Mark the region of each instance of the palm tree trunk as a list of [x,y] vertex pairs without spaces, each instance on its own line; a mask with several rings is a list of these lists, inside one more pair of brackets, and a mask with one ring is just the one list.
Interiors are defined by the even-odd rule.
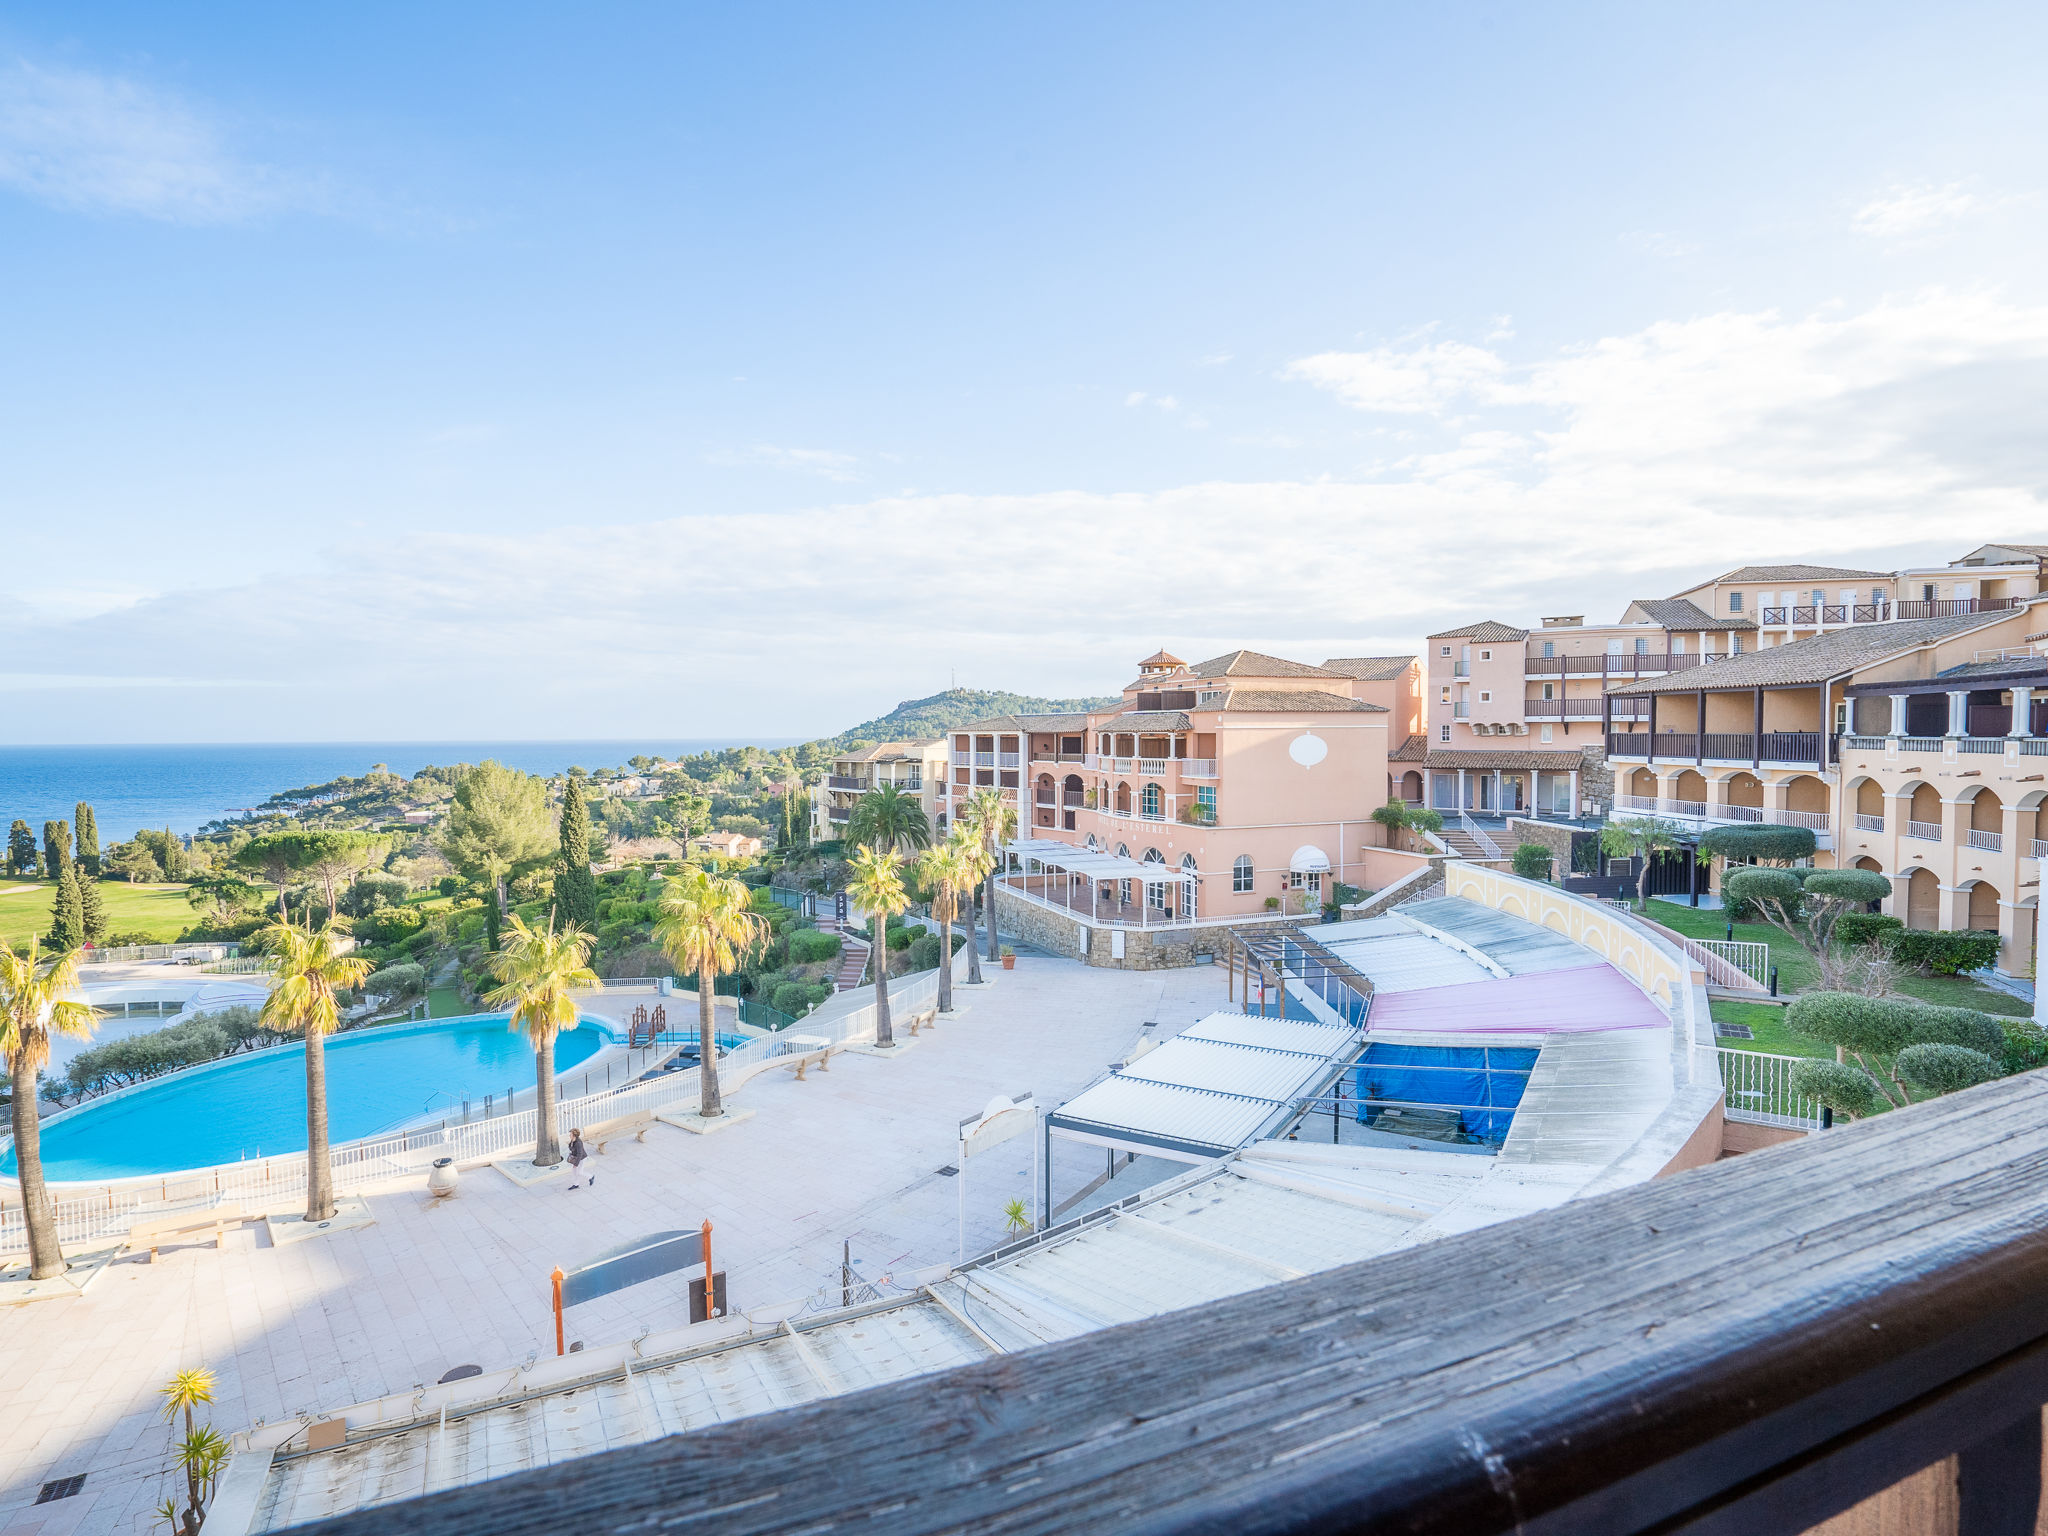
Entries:
[[558,1106],[555,1093],[555,1032],[550,1028],[535,1042],[537,1139],[534,1166],[551,1168],[562,1161]]
[[997,876],[996,867],[992,866],[986,880],[986,901],[985,916],[987,932],[987,959],[994,961],[999,958],[995,897]]
[[709,969],[699,971],[698,982],[700,1047],[699,1058],[700,1105],[698,1113],[704,1120],[722,1115],[722,1095],[718,1077],[717,1060],[715,976]]
[[10,1061],[13,1100],[17,1175],[22,1197],[31,1258],[31,1279],[39,1280],[62,1276],[67,1271],[57,1234],[53,1208],[41,1167],[36,1072],[30,1067],[25,1053],[16,1053]]
[[315,1223],[332,1219],[336,1211],[329,1143],[328,1109],[325,1084],[324,1039],[322,1032],[309,1029],[306,1033],[307,1147],[307,1205],[304,1220]]
[[980,891],[979,882],[966,893],[966,919],[968,930],[965,950],[968,956],[968,969],[967,984],[977,986],[984,984],[975,929],[975,914]]
[[876,1046],[891,1049],[894,1045],[887,987],[888,952],[886,946],[886,917],[877,911],[871,918],[871,963],[875,968]]
[[939,965],[937,1011],[941,1013],[953,1012],[952,987],[952,910],[949,903],[941,927],[942,944]]

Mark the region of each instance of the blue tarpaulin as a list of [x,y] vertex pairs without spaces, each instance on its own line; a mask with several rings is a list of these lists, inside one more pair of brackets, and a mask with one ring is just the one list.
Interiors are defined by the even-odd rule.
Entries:
[[1459,1131],[1475,1140],[1498,1145],[1505,1137],[1538,1054],[1534,1047],[1439,1047],[1373,1043],[1354,1070],[1359,1122],[1366,1123],[1390,1105],[1433,1106],[1460,1111]]

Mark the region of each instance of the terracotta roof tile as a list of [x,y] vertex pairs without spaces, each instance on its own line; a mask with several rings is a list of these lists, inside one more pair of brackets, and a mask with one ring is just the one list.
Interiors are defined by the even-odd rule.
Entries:
[[1504,643],[1526,640],[1530,631],[1488,620],[1461,628],[1429,635],[1428,639],[1468,639],[1484,642]]
[[1547,771],[1571,771],[1584,768],[1586,760],[1583,754],[1574,751],[1515,749],[1500,750],[1456,749],[1432,747],[1423,762],[1430,768],[1490,771],[1494,769],[1535,769]]
[[1244,649],[1240,649],[1195,665],[1190,670],[1195,677],[1245,677],[1254,678],[1342,676],[1322,668],[1271,656]]
[[2008,619],[2021,609],[1854,626],[1704,664],[1662,677],[1645,679],[1609,690],[1616,696],[1812,685],[1935,641]]
[[1637,599],[1628,606],[1642,612],[1667,631],[1680,632],[1725,631],[1754,631],[1757,627],[1755,620],[1747,617],[1716,618],[1687,599]]
[[1285,690],[1231,689],[1219,706],[1226,712],[1366,712],[1385,714],[1390,712],[1382,706],[1320,690]]
[[1414,655],[1340,658],[1327,659],[1322,665],[1324,670],[1340,673],[1361,681],[1383,681],[1399,679],[1417,659]]

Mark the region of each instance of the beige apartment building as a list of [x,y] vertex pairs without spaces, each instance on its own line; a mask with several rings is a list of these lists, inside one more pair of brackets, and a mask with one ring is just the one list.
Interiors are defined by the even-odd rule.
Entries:
[[1396,750],[1402,798],[1449,813],[1598,815],[1618,793],[1605,768],[1604,738],[1610,722],[1623,729],[1643,723],[1647,704],[1635,683],[1840,631],[2005,610],[2048,587],[2048,545],[1985,544],[1947,565],[1890,572],[1805,564],[1743,566],[1664,599],[1636,599],[1613,624],[1587,624],[1582,615],[1547,616],[1535,630],[1488,621],[1430,636],[1426,657],[1428,726],[1423,739]]
[[922,740],[887,742],[841,754],[832,761],[827,775],[812,790],[812,836],[814,841],[842,838],[853,806],[862,795],[889,783],[917,796],[930,819],[939,816],[939,793],[946,778],[947,742],[941,737]]
[[1750,823],[1804,826],[1815,831],[1821,865],[1875,869],[1893,881],[1886,910],[1916,929],[1993,929],[2001,935],[2000,971],[2025,976],[2033,967],[2044,838],[2038,819],[2048,780],[2048,595],[1995,593],[2015,606],[1844,627],[1706,667],[1623,683],[1609,696],[1634,716],[1615,720],[1605,746],[1616,781],[1615,813],[1657,816],[1691,828]]
[[1192,665],[1161,650],[1141,663],[1115,708],[1082,714],[995,717],[954,732],[943,816],[979,788],[993,788],[1018,804],[1020,827],[1011,886],[1017,896],[1095,927],[1158,927],[1320,907],[1333,884],[1354,876],[1373,811],[1389,797],[1389,745],[1415,734],[1421,719],[1421,669],[1415,657],[1337,657],[1315,666],[1242,650]]

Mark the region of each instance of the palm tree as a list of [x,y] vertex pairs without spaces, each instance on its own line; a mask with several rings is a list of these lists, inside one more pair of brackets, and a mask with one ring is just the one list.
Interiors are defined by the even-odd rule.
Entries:
[[928,819],[919,801],[891,783],[866,793],[856,804],[849,815],[846,837],[855,844],[889,852],[909,854],[927,847],[931,841],[931,831]]
[[266,928],[260,936],[275,959],[276,982],[260,1013],[260,1021],[275,1033],[304,1033],[307,1112],[307,1206],[304,1220],[311,1222],[329,1221],[335,1213],[325,1082],[324,1035],[340,1027],[339,991],[358,985],[373,967],[369,960],[347,954],[331,920],[316,933],[282,921]]
[[948,839],[927,849],[917,864],[918,879],[932,891],[932,913],[941,923],[941,944],[937,1008],[940,1013],[952,1012],[952,931],[963,894],[970,892],[979,878],[978,845],[965,829],[957,829]]
[[91,1007],[64,997],[76,986],[78,963],[74,952],[41,959],[37,940],[32,939],[24,956],[0,946],[0,1052],[5,1054],[11,1082],[16,1160],[31,1255],[31,1279],[61,1277],[66,1268],[40,1158],[40,1132],[37,1103],[38,1076],[48,1061],[52,1036],[89,1037],[98,1016]]
[[894,1048],[887,987],[888,951],[886,945],[886,918],[904,911],[910,902],[901,877],[901,861],[897,853],[864,846],[855,851],[849,890],[855,903],[870,914],[871,934],[871,961],[875,970],[875,1001],[877,1016],[876,1045],[881,1048]]
[[568,994],[575,989],[600,989],[603,983],[587,964],[593,939],[572,922],[556,931],[552,913],[546,929],[534,929],[515,913],[499,953],[491,957],[490,971],[502,983],[484,997],[488,1006],[511,1009],[510,1026],[524,1031],[535,1051],[537,1131],[534,1166],[551,1167],[562,1161],[555,1085],[554,1046],[559,1030],[575,1025],[579,1012]]
[[698,979],[700,1118],[709,1119],[722,1115],[722,1100],[716,1065],[715,983],[718,976],[735,972],[746,956],[767,941],[767,921],[750,907],[750,892],[742,882],[693,867],[679,878],[680,888],[664,901],[654,936],[682,972],[694,972]]
[[981,787],[970,796],[958,819],[978,837],[987,860],[987,868],[984,873],[987,934],[987,958],[993,962],[999,955],[995,900],[996,878],[1002,848],[1015,837],[1018,823],[1015,807],[1005,802],[999,790]]
[[955,826],[953,835],[960,839],[965,878],[963,889],[962,914],[969,929],[967,936],[968,974],[966,981],[968,985],[983,985],[980,950],[975,942],[975,897],[981,884],[993,866],[993,857],[983,845],[975,831],[963,820]]

